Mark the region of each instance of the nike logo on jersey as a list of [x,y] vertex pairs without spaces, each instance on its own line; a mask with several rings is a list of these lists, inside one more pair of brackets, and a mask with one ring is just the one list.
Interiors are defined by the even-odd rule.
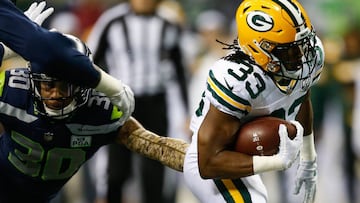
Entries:
[[224,79],[224,80],[228,89],[232,91],[234,87],[235,86],[230,86],[225,78]]

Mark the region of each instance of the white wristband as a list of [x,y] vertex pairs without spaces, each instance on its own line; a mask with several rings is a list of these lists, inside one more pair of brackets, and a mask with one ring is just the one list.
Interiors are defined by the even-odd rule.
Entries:
[[314,161],[316,158],[316,153],[314,139],[314,135],[312,132],[311,134],[303,137],[303,145],[300,151],[300,157],[302,160],[309,161]]
[[281,170],[285,169],[285,167],[279,156],[275,155],[271,156],[253,156],[253,170],[254,174],[257,174],[269,171],[277,170]]
[[124,89],[123,85],[121,81],[108,74],[101,69],[95,65],[95,66],[100,73],[101,76],[99,84],[95,87],[95,89],[103,93],[107,96],[110,97],[118,94],[124,91]]
[[1,46],[3,46],[4,50],[3,60],[4,60],[17,56],[17,54],[12,50],[4,44],[2,42],[1,44],[0,42]]

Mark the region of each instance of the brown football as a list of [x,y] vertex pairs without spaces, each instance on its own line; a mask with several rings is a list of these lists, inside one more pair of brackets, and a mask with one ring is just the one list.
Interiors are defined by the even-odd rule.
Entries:
[[260,155],[262,156],[273,155],[277,153],[279,149],[280,138],[278,134],[279,126],[281,124],[285,124],[287,128],[289,138],[293,139],[296,135],[296,128],[291,122],[275,117],[268,116],[264,117],[259,117],[244,124],[239,130],[237,134],[237,139],[235,145],[235,151],[251,155]]

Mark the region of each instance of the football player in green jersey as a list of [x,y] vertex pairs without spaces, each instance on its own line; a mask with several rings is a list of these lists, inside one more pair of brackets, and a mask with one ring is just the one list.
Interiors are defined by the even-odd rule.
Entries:
[[[238,37],[235,43],[229,47],[234,51],[217,61],[209,70],[208,76],[202,99],[198,108],[192,118],[191,127],[193,133],[192,142],[186,154],[184,166],[184,174],[187,184],[194,194],[203,202],[220,203],[229,202],[264,203],[268,201],[267,192],[259,174],[264,172],[289,169],[300,153],[300,162],[297,173],[295,193],[297,194],[303,185],[305,192],[304,202],[313,202],[315,197],[317,169],[316,158],[312,125],[313,119],[310,97],[310,87],[318,81],[321,73],[324,61],[324,55],[321,41],[316,35],[313,27],[304,9],[297,0],[244,0],[237,9],[236,20],[238,31]],[[292,122],[297,127],[297,136],[292,140],[288,138],[285,126],[280,125],[278,132],[281,142],[278,153],[272,156],[252,156],[234,151],[230,147],[234,141],[238,130],[244,122],[256,117],[269,115],[281,118]]]

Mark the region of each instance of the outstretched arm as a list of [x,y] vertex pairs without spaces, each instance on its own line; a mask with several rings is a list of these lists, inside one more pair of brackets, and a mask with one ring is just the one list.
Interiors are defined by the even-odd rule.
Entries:
[[[83,53],[80,53],[74,46],[74,41],[72,41],[61,33],[56,32],[52,32],[41,27],[42,22],[53,12],[53,8],[45,9],[46,4],[44,1],[40,3],[33,3],[28,10],[24,14],[9,1],[5,0],[0,0],[0,42],[2,42],[7,46],[0,46],[0,56],[10,57],[13,53],[17,53],[26,60],[30,61],[32,71],[40,72],[56,78],[65,80],[76,85],[94,88],[106,94],[114,104],[124,113],[123,118],[123,122],[130,116],[134,109],[134,100],[132,91],[125,84],[109,75],[93,64],[89,57]],[[16,26],[9,25],[10,22]],[[84,43],[82,47],[87,48]]]
[[[45,9],[46,3],[47,2],[43,1],[39,3],[35,2],[30,5],[30,6],[24,13],[30,20],[41,26],[44,21],[54,12],[54,8],[52,7]],[[1,65],[1,61],[14,57],[21,57],[4,44],[0,42],[0,59],[2,56],[2,60],[0,60]]]
[[296,137],[292,140],[288,137],[286,126],[280,126],[278,131],[280,138],[280,144],[278,153],[271,156],[253,156],[246,154],[237,152],[231,147],[236,138],[235,136],[238,129],[242,127],[239,119],[231,115],[221,111],[211,104],[209,110],[202,123],[198,132],[198,142],[199,170],[200,174],[203,179],[209,179],[220,178],[231,179],[244,177],[269,171],[288,169],[295,160],[302,142],[303,129],[300,124],[293,122],[293,123],[297,129]]
[[138,153],[149,158],[156,160],[160,162],[164,165],[181,172],[183,171],[183,166],[185,154],[189,144],[182,140],[173,138],[160,136],[152,132],[147,130],[134,118],[130,117],[124,124],[120,130],[117,141],[118,143],[123,144],[129,149],[134,152]]
[[26,16],[14,4],[7,0],[0,0],[0,41],[12,50],[20,55],[26,60],[38,65],[39,66],[47,68],[45,73],[55,77],[66,75],[68,81],[77,84],[89,87],[95,87],[99,84],[101,76],[99,72],[94,68],[92,63],[88,57],[75,50],[67,38],[60,33],[55,32],[51,32],[41,27]]

